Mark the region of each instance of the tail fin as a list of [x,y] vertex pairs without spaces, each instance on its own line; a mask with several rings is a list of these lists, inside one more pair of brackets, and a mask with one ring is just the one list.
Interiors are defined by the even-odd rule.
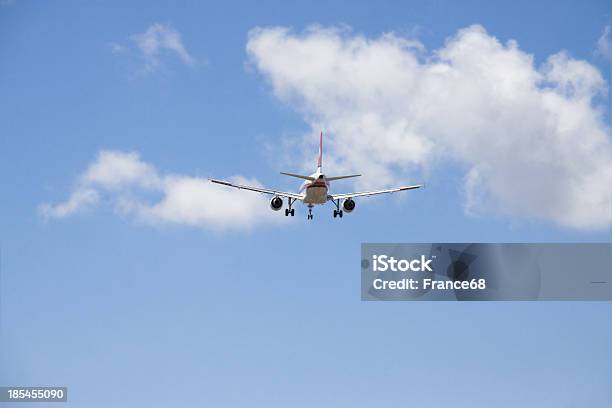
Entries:
[[317,168],[318,171],[321,172],[322,166],[322,159],[323,147],[322,149],[323,143],[323,133],[321,130],[320,136],[319,155],[318,157]]

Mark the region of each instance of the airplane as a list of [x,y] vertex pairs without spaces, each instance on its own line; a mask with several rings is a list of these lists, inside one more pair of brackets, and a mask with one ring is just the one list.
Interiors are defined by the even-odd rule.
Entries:
[[[307,219],[313,220],[312,208],[316,205],[323,205],[330,201],[334,204],[336,208],[333,213],[334,218],[338,217],[343,218],[343,212],[351,213],[354,210],[356,205],[353,198],[410,190],[422,187],[424,185],[414,185],[380,190],[337,194],[329,194],[330,186],[330,182],[338,180],[352,178],[362,176],[359,174],[327,177],[322,170],[323,136],[323,132],[320,133],[319,153],[316,172],[309,176],[292,173],[282,172],[280,174],[305,180],[301,186],[297,193],[287,192],[237,184],[222,180],[214,179],[209,179],[210,182],[240,189],[271,195],[273,196],[270,202],[270,206],[272,210],[277,211],[281,210],[283,206],[283,198],[287,199],[287,207],[285,210],[285,216],[295,216],[295,210],[292,205],[297,201],[301,201],[309,210]],[[342,200],[342,207],[340,204]]]

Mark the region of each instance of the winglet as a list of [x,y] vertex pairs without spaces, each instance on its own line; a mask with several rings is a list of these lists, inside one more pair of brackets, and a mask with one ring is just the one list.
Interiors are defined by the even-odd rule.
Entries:
[[317,167],[319,171],[321,171],[322,165],[322,154],[323,148],[322,150],[323,138],[323,133],[321,130],[320,137],[319,153]]

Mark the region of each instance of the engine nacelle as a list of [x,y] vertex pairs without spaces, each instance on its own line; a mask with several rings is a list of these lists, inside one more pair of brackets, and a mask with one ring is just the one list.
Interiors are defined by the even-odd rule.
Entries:
[[352,212],[355,208],[355,201],[350,198],[343,200],[343,210],[348,213]]
[[272,198],[270,202],[270,208],[275,211],[277,211],[281,210],[283,206],[283,202],[282,198],[276,196]]

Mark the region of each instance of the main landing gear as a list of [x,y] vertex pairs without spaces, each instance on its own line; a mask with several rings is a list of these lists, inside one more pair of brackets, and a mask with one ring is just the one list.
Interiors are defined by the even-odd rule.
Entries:
[[313,218],[312,210],[312,206],[309,206],[309,212],[308,217],[307,215],[308,220],[312,220]]
[[341,218],[343,217],[343,212],[340,208],[340,200],[338,199],[339,200],[334,200],[333,202],[336,207],[336,210],[334,210],[333,215],[334,218],[338,217]]
[[288,215],[294,216],[295,214],[295,209],[293,209],[291,208],[293,203],[297,200],[296,199],[288,198],[288,207],[289,208],[285,209],[285,216],[290,216]]

